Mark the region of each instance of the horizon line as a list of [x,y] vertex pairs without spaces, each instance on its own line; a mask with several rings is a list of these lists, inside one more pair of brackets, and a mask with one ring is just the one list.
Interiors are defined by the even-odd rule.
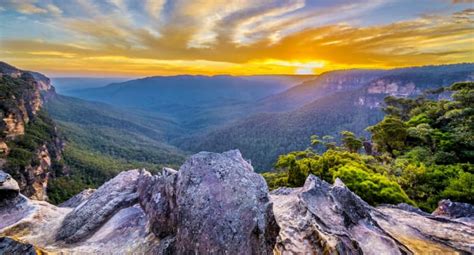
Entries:
[[[405,66],[384,68],[380,67],[368,68],[359,67],[349,68],[345,68],[323,71],[325,72],[310,74],[297,74],[293,73],[281,74],[233,74],[226,73],[222,74],[189,74],[185,73],[179,74],[174,74],[166,75],[168,74],[146,75],[141,76],[139,75],[133,75],[129,76],[125,75],[109,76],[110,75],[100,76],[91,76],[87,75],[83,76],[77,75],[66,76],[62,75],[47,75],[47,77],[54,79],[69,78],[73,78],[80,79],[78,78],[89,79],[140,79],[158,77],[177,77],[182,76],[205,77],[215,77],[222,76],[239,77],[262,76],[289,76],[298,77],[319,76],[328,73],[341,71],[364,70],[383,70],[387,71],[391,70],[412,68],[435,67],[447,66],[458,65],[474,65],[474,61],[472,62],[464,62],[444,64],[417,65],[411,66]],[[38,72],[35,70],[24,70],[27,71],[33,71]]]

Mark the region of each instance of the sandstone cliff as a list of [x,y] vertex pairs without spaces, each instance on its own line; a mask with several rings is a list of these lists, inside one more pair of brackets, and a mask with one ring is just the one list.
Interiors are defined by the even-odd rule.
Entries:
[[303,254],[470,254],[474,252],[474,237],[473,206],[445,201],[440,202],[440,208],[432,215],[406,205],[372,207],[352,192],[339,180],[331,185],[311,175],[302,188],[282,188],[270,193],[262,177],[254,172],[252,166],[242,158],[239,151],[230,151],[222,154],[202,152],[190,157],[179,170],[164,169],[162,173],[154,176],[144,170],[132,170],[123,172],[95,191],[88,191],[74,199],[75,208],[57,207],[44,202],[31,200],[19,194],[19,188],[15,181],[4,173],[0,172],[0,194],[11,194],[0,198],[0,254],[23,249],[31,254],[46,252],[61,252],[65,254]]
[[46,114],[41,111],[44,101],[55,95],[54,88],[51,84],[50,79],[39,73],[21,70],[0,61],[0,166],[15,177],[18,181],[23,194],[33,199],[42,200],[47,199],[46,190],[49,176],[54,163],[61,159],[61,143],[53,123]]

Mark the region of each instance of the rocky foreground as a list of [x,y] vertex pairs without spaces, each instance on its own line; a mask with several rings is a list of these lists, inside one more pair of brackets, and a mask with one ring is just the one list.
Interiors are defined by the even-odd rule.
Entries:
[[189,158],[179,171],[165,168],[161,174],[153,176],[145,170],[132,170],[123,172],[96,190],[86,190],[58,207],[43,201],[30,200],[19,193],[18,183],[0,170],[0,254],[36,254],[47,253],[82,254],[323,254],[474,254],[474,205],[441,201],[438,209],[431,215],[407,205],[372,207],[353,193],[338,179],[333,186],[313,176],[309,176],[302,188],[282,188],[269,193],[264,179],[253,171],[252,166],[243,159],[239,151],[230,151],[221,154],[202,152]]

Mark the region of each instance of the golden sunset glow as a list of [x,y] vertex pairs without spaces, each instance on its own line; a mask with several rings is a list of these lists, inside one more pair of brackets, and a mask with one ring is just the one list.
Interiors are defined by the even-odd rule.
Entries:
[[474,12],[472,1],[428,0],[424,1],[394,1],[390,0],[358,1],[315,1],[293,0],[259,1],[183,1],[159,0],[139,1],[125,0],[91,1],[84,0],[52,1],[21,0],[17,1],[3,1],[0,10],[1,26],[0,59],[25,69],[37,70],[53,76],[134,76],[192,74],[233,74],[237,75],[254,74],[304,74],[319,73],[330,70],[352,68],[386,68],[432,64],[444,64],[474,61]]

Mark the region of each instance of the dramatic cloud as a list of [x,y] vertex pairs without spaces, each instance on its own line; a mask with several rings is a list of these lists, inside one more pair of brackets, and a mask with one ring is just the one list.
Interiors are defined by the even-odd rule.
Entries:
[[456,4],[459,3],[474,3],[474,0],[452,0],[452,2]]
[[0,58],[22,67],[43,71],[55,75],[144,75],[190,73],[211,74],[310,73],[342,68],[365,67],[386,68],[404,66],[466,62],[474,62],[474,10],[470,1],[453,1],[429,0],[416,2],[405,0],[344,1],[264,0],[259,1],[247,0],[197,0],[193,1],[179,0],[117,0],[91,1],[85,0],[55,1],[14,0],[6,1],[0,16],[0,34]]

